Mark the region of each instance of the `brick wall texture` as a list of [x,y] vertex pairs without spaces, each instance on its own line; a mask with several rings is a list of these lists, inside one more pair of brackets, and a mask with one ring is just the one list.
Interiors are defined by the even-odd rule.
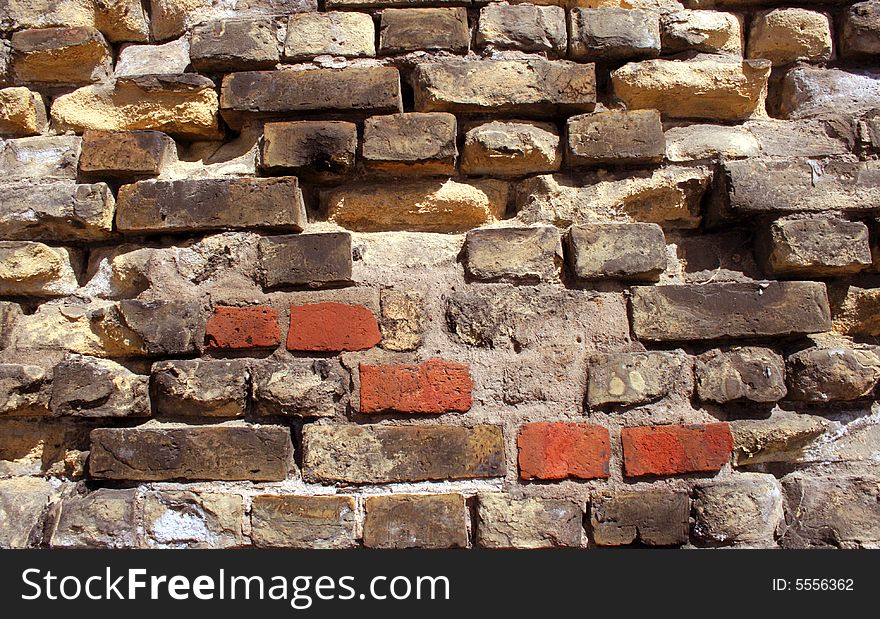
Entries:
[[0,547],[525,548],[619,546],[742,548],[880,548],[880,0],[548,0],[497,2],[478,0],[0,0]]

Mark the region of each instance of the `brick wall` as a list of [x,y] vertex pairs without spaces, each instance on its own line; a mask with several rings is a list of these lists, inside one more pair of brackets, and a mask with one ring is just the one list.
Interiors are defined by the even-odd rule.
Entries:
[[880,373],[880,226],[880,2],[721,0],[551,0],[533,4],[451,0],[324,0],[187,1],[4,0],[0,13],[0,546],[393,548],[610,546],[869,547],[880,545],[880,412],[875,395]]

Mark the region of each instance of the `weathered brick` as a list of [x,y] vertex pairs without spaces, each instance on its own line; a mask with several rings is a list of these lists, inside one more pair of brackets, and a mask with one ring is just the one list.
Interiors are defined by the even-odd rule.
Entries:
[[287,60],[304,60],[321,55],[328,55],[352,57],[375,56],[375,33],[373,21],[370,15],[362,13],[346,12],[305,12],[291,15],[288,22],[287,35],[284,47],[284,55]]
[[67,424],[53,420],[14,418],[0,418],[0,477],[44,475],[74,479],[81,479],[84,475],[89,447],[89,431],[92,426],[87,423]]
[[740,475],[729,480],[698,484],[694,493],[694,535],[705,543],[722,545],[758,543],[772,544],[783,517],[783,499],[780,484],[772,475],[751,473]]
[[877,73],[859,69],[847,70],[835,68],[824,68],[801,64],[793,67],[785,73],[779,95],[779,113],[782,118],[795,119],[840,115],[843,111],[850,116],[856,113],[880,107],[880,77]]
[[735,218],[749,218],[777,213],[818,212],[835,210],[856,211],[873,210],[880,195],[880,165],[870,162],[852,162],[831,160],[823,162],[801,158],[790,160],[749,159],[723,162],[722,172],[717,177],[709,210],[716,221],[723,222]]
[[492,121],[468,129],[465,138],[461,162],[461,169],[464,174],[473,175],[518,176],[535,173],[553,172],[559,169],[561,162],[558,133],[554,125],[547,123],[536,123]]
[[229,16],[233,10],[236,17],[247,18],[269,18],[303,12],[315,12],[319,9],[317,0],[249,0],[233,7],[214,0],[188,0],[184,2],[177,0],[150,0],[150,26],[154,40],[161,40],[179,36],[199,23]]
[[825,547],[848,548],[875,547],[880,541],[880,479],[875,476],[832,476],[811,478],[804,473],[796,472],[782,478],[783,491],[785,495],[785,514],[786,528],[780,542],[784,548],[804,548]]
[[740,60],[722,56],[712,57],[698,57],[687,61],[660,59],[629,63],[611,73],[614,94],[622,100],[628,109],[655,109],[665,116],[673,118],[695,118],[727,121],[740,120],[763,114],[771,63],[765,60]]
[[443,425],[421,425],[415,426],[349,425],[321,426],[307,423],[303,431],[304,475],[309,481],[338,482],[362,484],[416,481],[499,477],[505,474],[504,446],[501,427],[486,425],[463,427]]
[[197,26],[192,30],[190,41],[190,55],[194,69],[201,72],[222,72],[255,70],[272,68],[279,62],[279,54],[275,23],[267,19],[231,19],[208,22]]
[[176,491],[148,492],[143,498],[143,521],[144,539],[142,545],[148,548],[221,548],[240,547],[246,545],[243,533],[244,503],[242,495],[225,493]]
[[139,375],[112,361],[77,355],[69,355],[54,367],[50,408],[55,415],[88,418],[123,417],[148,417],[151,413],[147,376]]
[[275,308],[264,306],[233,307],[215,306],[212,317],[207,322],[205,338],[207,346],[211,348],[235,349],[272,348],[280,344],[279,312]]
[[722,403],[741,401],[749,401],[763,403],[771,403],[782,399],[786,394],[784,361],[780,355],[769,349],[754,347],[738,347],[730,350],[712,350],[696,357],[694,370],[698,397],[703,401]]
[[252,400],[255,413],[263,416],[288,415],[303,417],[331,417],[343,411],[348,401],[347,388],[351,377],[336,360],[290,359],[283,362],[254,362],[250,364],[253,388]]
[[10,479],[0,480],[0,548],[5,549],[26,548],[40,540],[44,526],[44,517],[49,503],[57,498],[58,493],[54,485],[48,480],[29,477],[15,477]]
[[824,332],[830,330],[830,311],[824,284],[813,282],[761,282],[755,283],[715,283],[650,287],[634,286],[632,300],[633,331],[639,339],[655,341],[679,341],[747,337],[776,336]]
[[466,53],[469,47],[470,37],[466,10],[462,8],[415,8],[397,9],[391,8],[382,11],[379,33],[379,53],[385,55],[421,50],[445,50],[458,53]]
[[365,120],[362,156],[368,168],[389,173],[445,175],[454,174],[458,152],[456,144],[457,130],[455,115],[441,112],[431,113],[412,112],[385,116],[375,116]]
[[834,312],[833,327],[835,331],[849,335],[862,335],[873,336],[880,335],[880,289],[870,288],[862,288],[855,286],[847,286],[845,295]]
[[776,276],[832,277],[852,274],[868,268],[872,263],[868,229],[864,223],[847,221],[840,219],[822,218],[818,219],[788,219],[775,221],[770,226],[763,250],[767,271]]
[[463,496],[459,494],[440,494],[436,495],[387,495],[367,497],[365,502],[364,545],[369,548],[463,548],[468,546],[468,528],[469,516]]
[[595,72],[593,64],[580,64],[567,61],[532,60],[454,60],[416,65],[412,77],[416,111],[444,111],[460,113],[515,113],[542,116],[593,111],[596,98]]
[[136,505],[137,489],[99,489],[83,496],[73,496],[65,498],[56,507],[55,516],[57,520],[48,543],[54,548],[131,548],[135,546],[137,537],[136,524]]
[[844,56],[855,57],[880,53],[880,3],[875,0],[869,0],[853,4],[843,13],[842,22],[840,28],[840,44],[839,53]]
[[80,85],[101,81],[108,76],[112,62],[112,51],[102,35],[97,29],[90,27],[74,27],[70,28],[50,28],[18,31],[14,33],[11,40],[14,53],[14,70],[17,82],[21,84],[60,85]]
[[468,365],[437,359],[431,359],[420,364],[376,365],[360,364],[360,413],[400,412],[405,413],[427,413],[466,412],[471,408],[473,383]]
[[750,26],[747,53],[748,58],[764,58],[772,61],[774,65],[786,65],[797,61],[814,62],[822,62],[830,59],[832,48],[832,40],[829,17],[822,13],[796,8],[784,8],[761,13],[754,17]]
[[98,311],[94,317],[101,323],[100,329],[108,347],[115,343],[114,338],[123,340],[118,344],[133,348],[131,354],[137,353],[149,356],[167,356],[187,354],[197,352],[199,343],[203,340],[205,326],[200,304],[181,301],[144,301],[132,299],[120,301],[113,309],[106,312]]
[[274,71],[233,73],[225,76],[222,85],[220,103],[225,119],[233,125],[240,125],[243,117],[255,115],[269,116],[282,114],[314,112],[342,112],[368,114],[396,113],[402,111],[400,79],[397,69],[392,67],[370,67],[368,68],[318,69],[302,71]]
[[152,367],[151,392],[156,414],[167,417],[240,417],[244,415],[248,396],[248,370],[247,361],[242,359],[225,360],[207,359],[156,362]]
[[0,136],[13,137],[20,137],[37,135],[45,129],[47,124],[46,104],[39,94],[24,87],[11,87],[0,89]]
[[812,402],[845,401],[854,400],[871,396],[880,377],[880,357],[876,350],[843,348],[844,347],[826,348],[813,347],[796,352],[788,357],[787,364],[788,397],[793,400]]
[[3,363],[0,366],[0,416],[41,416],[50,414],[49,405],[52,383],[52,373],[41,367],[34,365]]
[[81,138],[77,136],[37,136],[6,140],[0,143],[0,168],[5,182],[31,179],[52,180],[77,180],[77,163],[81,155]]
[[355,499],[351,496],[314,496],[263,495],[254,497],[251,510],[251,535],[254,545],[258,547],[321,549],[349,548],[356,545],[356,534]]
[[610,404],[621,404],[626,405],[646,403],[674,394],[689,396],[693,389],[693,361],[691,357],[681,352],[653,352],[616,353],[597,355],[590,358],[587,394],[587,402],[592,408]]
[[348,229],[363,232],[406,230],[418,232],[464,232],[472,228],[501,219],[506,213],[509,184],[493,179],[466,181],[427,179],[420,181],[368,184],[342,187],[322,192],[321,199],[330,220]]
[[651,546],[677,546],[687,543],[689,524],[688,520],[690,508],[688,496],[685,492],[665,491],[643,491],[596,495],[591,498],[591,521],[592,537],[598,546],[618,546],[639,543]]
[[659,12],[625,8],[574,8],[569,12],[571,33],[570,54],[572,58],[580,60],[629,60],[659,56],[661,46]]
[[476,544],[485,548],[535,548],[580,547],[583,537],[583,512],[580,506],[568,500],[529,497],[520,499],[497,493],[484,493],[479,495],[476,516]]
[[629,281],[656,281],[667,266],[665,235],[660,225],[647,223],[598,223],[572,226],[565,238],[570,271],[576,279],[586,281],[605,279],[617,279]]
[[530,4],[492,3],[480,9],[479,22],[476,34],[476,45],[481,48],[488,47],[495,49],[512,49],[528,52],[544,52],[551,58],[564,56],[567,48],[567,33],[565,11],[561,6],[537,6]]
[[655,110],[642,110],[626,111],[613,110],[576,116],[569,118],[566,126],[566,154],[569,165],[632,164],[642,164],[660,162],[664,158],[666,145],[659,113]]
[[382,338],[376,318],[370,310],[364,307],[339,303],[316,303],[290,307],[290,327],[287,340],[287,350],[306,351],[331,352],[365,350],[376,346]]
[[218,120],[218,100],[214,83],[206,77],[193,73],[172,75],[149,75],[122,77],[111,83],[86,86],[52,100],[51,115],[53,126],[59,130],[80,133],[87,129],[116,131],[131,130],[156,130],[187,140],[220,139]]
[[317,180],[331,180],[350,173],[354,168],[357,145],[357,126],[353,123],[338,121],[293,121],[265,123],[261,150],[260,168],[272,171],[291,171],[300,176],[313,178]]
[[118,54],[114,68],[114,78],[150,75],[158,71],[167,74],[180,74],[185,73],[191,64],[190,49],[190,43],[186,36],[163,44],[133,45],[123,46]]
[[480,229],[468,232],[465,243],[464,269],[469,277],[478,281],[497,281],[523,283],[558,282],[562,261],[562,247],[559,231],[554,227],[544,227]]
[[711,472],[720,470],[730,459],[733,445],[731,432],[728,423],[707,424],[680,426],[648,426],[622,428],[621,435],[623,449],[625,474],[629,477],[676,475],[695,472]]
[[38,242],[22,241],[0,241],[0,294],[11,296],[53,297],[73,294],[79,287],[72,264],[76,257],[75,252],[65,248],[53,248]]
[[390,289],[382,289],[380,299],[381,309],[380,326],[382,334],[380,345],[384,350],[401,351],[410,351],[418,349],[423,343],[423,336],[426,320],[426,298],[424,293],[419,291],[406,291]]
[[223,480],[282,481],[295,469],[292,459],[293,451],[289,429],[276,426],[227,425],[207,426],[151,425],[130,428],[100,428],[92,431],[89,470],[93,478],[140,481],[203,480]]
[[107,239],[111,234],[115,204],[111,191],[105,183],[83,184],[67,181],[58,181],[36,186],[26,182],[0,184],[0,210],[3,216],[0,222],[0,238],[6,239],[91,241]]
[[339,285],[350,284],[352,277],[352,258],[351,237],[349,233],[343,232],[262,237],[259,244],[261,276],[263,285],[269,288],[288,286],[307,286],[311,288],[329,287]]
[[165,181],[153,180],[140,181],[120,188],[117,207],[116,225],[120,231],[130,233],[166,232],[252,228],[301,231],[306,222],[305,209],[296,177],[250,178],[194,179]]
[[79,160],[79,166],[82,173],[105,177],[134,178],[144,176],[158,176],[168,163],[176,157],[175,144],[166,134],[156,131],[131,131],[127,132],[86,130],[83,135],[82,153]]
[[558,480],[568,478],[583,479],[609,478],[610,438],[607,428],[586,424],[555,422],[539,422],[523,425],[517,439],[520,479]]
[[740,21],[735,14],[717,11],[699,10],[680,10],[661,15],[661,33],[662,49],[664,53],[670,52],[674,53],[692,50],[707,53],[728,53],[742,55],[743,44]]

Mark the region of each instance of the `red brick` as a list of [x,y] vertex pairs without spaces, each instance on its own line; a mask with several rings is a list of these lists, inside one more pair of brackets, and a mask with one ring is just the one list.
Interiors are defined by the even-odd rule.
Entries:
[[623,447],[625,474],[632,477],[650,475],[661,476],[697,472],[717,471],[730,459],[733,443],[731,432],[727,423],[713,423],[715,424],[676,426],[651,426],[624,428],[621,433]]
[[240,307],[227,307],[219,306],[214,308],[214,313],[207,323],[205,339],[208,346],[212,348],[233,349],[268,348],[277,346],[280,342],[279,314],[275,308],[264,306]]
[[290,315],[290,328],[287,341],[287,350],[304,351],[332,352],[366,350],[373,347],[379,343],[381,336],[376,318],[370,310],[362,306],[328,302],[296,306],[291,306]]
[[518,439],[520,478],[527,479],[558,480],[568,478],[588,479],[609,477],[610,443],[609,431],[603,427],[586,424],[541,422],[528,424],[521,429]]
[[360,364],[360,393],[362,413],[378,413],[390,411],[409,413],[427,413],[464,412],[470,409],[472,402],[471,396],[473,385],[468,365],[445,361],[441,359],[431,359],[421,364],[377,365]]

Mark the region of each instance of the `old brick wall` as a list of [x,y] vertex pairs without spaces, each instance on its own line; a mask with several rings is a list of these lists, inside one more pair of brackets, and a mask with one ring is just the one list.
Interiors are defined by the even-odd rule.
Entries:
[[0,0],[0,547],[501,547],[596,546],[877,547],[880,543],[880,410],[874,393],[880,376],[880,162],[880,0],[543,0],[537,4],[452,0]]

